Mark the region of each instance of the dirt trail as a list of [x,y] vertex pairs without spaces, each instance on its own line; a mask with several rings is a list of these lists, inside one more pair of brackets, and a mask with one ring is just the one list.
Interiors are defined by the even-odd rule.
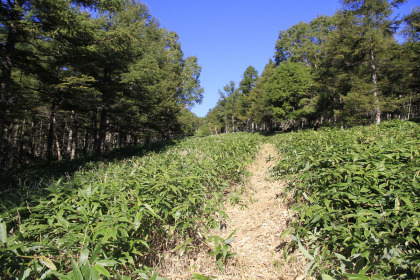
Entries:
[[[236,229],[231,250],[237,254],[226,263],[224,274],[219,270],[211,257],[201,253],[193,258],[187,259],[181,257],[179,261],[183,263],[184,271],[179,271],[179,268],[172,267],[172,273],[163,273],[170,279],[191,279],[191,273],[199,273],[203,275],[217,277],[217,279],[304,279],[305,262],[303,257],[298,251],[287,257],[292,261],[285,262],[282,256],[282,247],[289,239],[281,239],[280,235],[287,227],[287,222],[291,220],[293,215],[292,211],[283,204],[284,197],[282,193],[284,186],[279,182],[269,180],[267,172],[271,166],[275,164],[277,154],[274,145],[268,143],[263,145],[254,162],[248,166],[247,171],[252,174],[242,185],[234,186],[230,192],[226,204],[226,213],[228,217],[225,226],[211,234],[226,238]],[[240,192],[240,201],[232,204],[232,198]]]

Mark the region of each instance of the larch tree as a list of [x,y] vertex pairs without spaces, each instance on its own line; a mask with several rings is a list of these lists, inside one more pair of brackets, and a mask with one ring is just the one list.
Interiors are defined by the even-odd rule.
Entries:
[[225,126],[224,127],[224,132],[227,133],[229,132],[229,123],[231,120],[231,130],[233,133],[234,129],[234,113],[233,115],[234,105],[233,98],[231,98],[231,96],[236,90],[235,82],[231,81],[223,87],[223,91],[219,91],[220,98],[217,106],[218,106],[222,107],[223,117],[222,115],[224,122]]
[[284,62],[279,65],[271,77],[269,78],[265,88],[266,92],[265,99],[269,112],[276,122],[281,123],[283,129],[287,129],[297,121],[302,121],[306,114],[306,107],[310,100],[311,94],[311,87],[313,83],[313,78],[310,69],[302,63],[288,62]]
[[104,150],[120,146],[173,137],[182,132],[179,115],[196,103],[201,102],[203,90],[199,79],[201,70],[196,57],[184,57],[177,34],[160,27],[158,21],[151,16],[146,6],[137,0],[47,0],[43,1],[23,0],[1,1],[0,12],[0,75],[1,79],[0,106],[0,156],[4,166],[36,158],[53,160],[65,157],[73,160],[78,153],[95,151],[100,156]]
[[256,128],[255,126],[263,124],[265,129],[267,127],[266,123],[269,122],[269,117],[266,105],[264,101],[266,98],[266,86],[269,80],[275,71],[275,66],[274,62],[271,58],[268,63],[265,67],[260,77],[251,91],[250,96],[251,104],[248,110],[247,114],[252,120],[253,125],[252,128],[253,132]]
[[251,92],[259,78],[257,70],[253,66],[249,66],[245,71],[243,75],[243,79],[240,81],[238,89],[239,93],[239,97],[237,101],[236,109],[238,118],[241,123],[240,125],[246,128],[246,130],[250,130],[251,123],[250,117],[247,112],[250,107],[252,103],[251,98]]
[[353,117],[355,122],[359,123],[370,119],[375,123],[380,124],[384,97],[387,93],[382,91],[381,77],[384,70],[382,66],[388,55],[388,51],[395,42],[393,35],[396,21],[390,18],[394,7],[405,1],[369,0],[344,0],[342,9],[336,16],[337,29],[328,38],[325,50],[326,54],[323,61],[324,71],[330,71],[330,86],[339,94],[343,104],[342,112],[344,117]]

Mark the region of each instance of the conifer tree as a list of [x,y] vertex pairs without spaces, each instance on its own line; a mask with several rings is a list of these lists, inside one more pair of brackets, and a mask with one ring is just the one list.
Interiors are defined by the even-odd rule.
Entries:
[[391,19],[392,8],[404,1],[397,1],[389,2],[385,0],[366,0],[362,1],[350,0],[344,0],[343,8],[336,16],[337,28],[328,39],[325,50],[326,56],[323,61],[324,78],[328,76],[329,81],[323,80],[324,85],[328,83],[327,90],[336,96],[331,99],[340,100],[340,106],[334,109],[341,109],[341,117],[351,118],[352,122],[359,123],[369,122],[380,123],[385,98],[388,93],[383,91],[381,77],[384,70],[382,65],[395,42],[393,35],[395,21]]
[[311,87],[313,82],[313,78],[310,69],[301,63],[285,62],[277,66],[272,76],[268,79],[268,83],[266,85],[266,94],[265,101],[268,107],[269,112],[276,122],[281,123],[283,128],[287,129],[293,125],[297,121],[301,121],[307,115],[306,105],[310,102],[311,94]]
[[268,127],[265,124],[269,122],[269,117],[268,112],[265,101],[266,97],[266,86],[269,80],[274,73],[275,69],[275,65],[272,59],[270,59],[268,64],[265,67],[263,71],[261,76],[252,89],[250,95],[251,104],[248,110],[247,114],[252,121],[253,125],[253,130],[255,130],[255,126],[264,124],[264,128]]
[[245,71],[243,75],[243,79],[240,81],[238,90],[239,92],[237,102],[235,106],[236,111],[236,115],[240,123],[239,125],[243,127],[247,130],[249,130],[251,124],[249,115],[247,113],[248,109],[250,108],[252,103],[251,98],[251,92],[259,78],[257,70],[253,66],[249,66]]

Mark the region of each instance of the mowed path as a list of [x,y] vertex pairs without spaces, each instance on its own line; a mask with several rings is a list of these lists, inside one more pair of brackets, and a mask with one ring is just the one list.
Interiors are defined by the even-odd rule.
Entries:
[[[287,224],[293,217],[293,212],[283,202],[284,198],[283,191],[284,186],[281,182],[269,180],[268,171],[276,162],[277,152],[273,144],[266,143],[262,147],[254,162],[247,167],[247,171],[251,173],[250,177],[241,185],[234,186],[227,196],[226,209],[227,218],[226,223],[222,228],[211,232],[211,234],[226,238],[235,230],[234,240],[230,250],[237,254],[224,265],[224,274],[217,267],[213,258],[202,253],[189,259],[178,259],[184,266],[183,273],[178,269],[172,270],[172,273],[163,273],[170,279],[192,279],[191,272],[220,279],[304,279],[305,262],[303,257],[298,251],[287,257],[292,261],[285,262],[282,256],[282,248],[289,239],[280,238],[280,234],[287,228]],[[235,192],[240,193],[240,203],[232,204],[231,199]]]

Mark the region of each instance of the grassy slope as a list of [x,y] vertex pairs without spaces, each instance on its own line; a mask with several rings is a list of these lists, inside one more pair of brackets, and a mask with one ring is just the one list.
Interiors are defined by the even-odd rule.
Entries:
[[[137,157],[116,157],[113,162],[91,163],[68,177],[46,183],[44,191],[30,201],[26,195],[11,196],[2,194],[2,212],[0,218],[0,275],[6,279],[20,274],[20,278],[38,278],[54,273],[49,268],[58,268],[55,277],[80,279],[90,275],[91,279],[112,275],[123,280],[125,274],[135,278],[148,273],[143,265],[153,266],[159,251],[176,246],[172,239],[178,237],[193,243],[199,229],[217,224],[214,213],[224,214],[220,206],[222,190],[243,174],[244,167],[250,162],[263,138],[259,135],[236,133],[226,135],[189,139],[163,146],[155,151],[140,149]],[[294,192],[299,219],[290,230],[296,240],[295,246],[300,248],[311,261],[308,269],[325,277],[365,279],[363,275],[405,279],[419,276],[419,214],[420,210],[419,191],[419,125],[411,123],[392,122],[376,126],[355,128],[348,130],[328,129],[278,135],[271,138],[283,158],[273,170],[273,175],[290,179],[289,191]],[[36,256],[36,261],[29,266],[30,259],[21,256]],[[31,180],[27,180],[28,186],[25,191],[32,190]],[[357,276],[345,276],[346,272]]]
[[[61,179],[47,186],[48,196],[40,196],[39,201],[6,208],[1,215],[1,241],[5,242],[0,252],[0,270],[4,279],[20,273],[38,278],[52,273],[50,261],[57,269],[56,276],[67,274],[71,277],[77,277],[79,270],[82,275],[93,275],[93,279],[97,279],[100,274],[107,275],[139,275],[144,264],[153,265],[159,250],[174,244],[168,240],[178,235],[188,238],[195,238],[198,229],[216,222],[213,213],[220,210],[220,197],[214,194],[223,190],[233,180],[238,180],[243,172],[243,168],[253,157],[261,140],[261,135],[235,134],[202,138],[186,139],[160,153],[150,153],[146,155],[109,163],[94,164],[85,171],[76,172],[70,180]],[[17,257],[22,256],[45,256],[28,267],[30,258]],[[4,236],[7,228],[7,238]]]
[[[420,273],[419,247],[420,239],[420,187],[419,183],[420,157],[420,126],[414,123],[395,121],[383,123],[379,126],[358,127],[347,130],[333,129],[325,129],[317,132],[308,131],[277,136],[273,139],[282,155],[282,159],[274,170],[274,175],[278,177],[286,176],[290,181],[288,189],[293,192],[299,217],[291,229],[296,241],[295,245],[301,249],[310,261],[308,268],[325,277],[332,276],[337,279],[366,279],[374,275],[380,279],[415,279]],[[309,248],[307,252],[303,245]]]

